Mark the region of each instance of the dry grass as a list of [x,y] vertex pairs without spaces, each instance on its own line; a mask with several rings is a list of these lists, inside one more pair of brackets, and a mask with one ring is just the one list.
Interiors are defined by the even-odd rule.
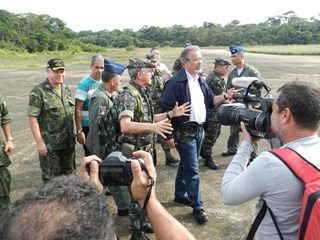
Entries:
[[[66,65],[87,64],[95,53],[75,53],[66,51],[62,52],[36,53],[32,54],[11,52],[1,49],[0,50],[0,68],[14,68],[37,67],[43,67],[50,58],[54,58],[56,57],[61,58],[65,61]],[[245,52],[270,54],[289,55],[320,55],[320,45],[290,45],[286,46],[251,46],[245,47]],[[138,57],[145,58],[145,55],[150,52],[150,48],[137,48],[130,51],[125,50],[127,49],[108,49],[100,54],[113,61],[120,62],[128,62],[128,59],[132,57]],[[165,47],[161,49],[161,53],[162,59],[174,59],[180,55],[182,48],[173,48]],[[228,49],[228,47],[218,47],[223,48]]]

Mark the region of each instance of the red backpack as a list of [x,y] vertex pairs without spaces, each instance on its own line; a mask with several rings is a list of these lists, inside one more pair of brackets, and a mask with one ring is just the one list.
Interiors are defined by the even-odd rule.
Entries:
[[[282,148],[278,149],[269,151],[279,158],[291,171],[299,180],[303,182],[305,186],[302,203],[302,206],[299,223],[299,229],[297,239],[300,240],[316,240],[320,239],[320,171],[316,166],[309,162],[296,152],[289,148]],[[283,239],[282,235],[273,215],[272,210],[266,205],[265,201],[264,204],[252,225],[249,233],[247,239],[253,239],[256,231],[268,209],[278,232],[280,239]]]

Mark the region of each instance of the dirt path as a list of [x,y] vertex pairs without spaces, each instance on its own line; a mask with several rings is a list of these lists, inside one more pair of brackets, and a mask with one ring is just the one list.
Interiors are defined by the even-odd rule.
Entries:
[[[191,214],[191,209],[174,203],[173,196],[174,182],[177,166],[165,166],[164,156],[158,145],[159,162],[157,168],[158,175],[157,196],[170,213],[178,219],[199,239],[244,239],[250,224],[254,201],[235,207],[229,207],[222,204],[220,200],[220,185],[223,174],[231,158],[222,158],[220,154],[226,149],[229,127],[223,127],[221,135],[213,151],[213,157],[222,168],[217,171],[211,171],[203,166],[203,159],[199,160],[202,196],[204,203],[205,209],[209,216],[210,222],[204,226],[198,226]],[[28,102],[28,95],[32,87],[46,78],[45,68],[26,68],[24,69],[0,69],[0,79],[1,93],[5,98],[11,114],[14,120],[13,125],[13,135],[15,139],[16,152],[11,158],[13,163],[10,168],[12,175],[12,200],[16,200],[29,190],[42,184],[35,142],[30,130],[26,114]],[[320,83],[320,56],[282,56],[245,53],[245,59],[249,64],[255,66],[260,72],[264,81],[271,87],[273,92],[286,81],[297,79],[307,79]],[[66,62],[68,70],[65,83],[71,88],[73,97],[79,80],[90,73],[89,65],[68,66]],[[203,49],[202,53],[204,60],[204,72],[208,73],[212,71],[214,58],[220,56],[230,59],[230,53],[224,50],[217,50]],[[116,223],[118,235],[122,239],[130,239],[130,233],[127,228],[128,218],[116,216],[116,210],[112,198],[107,198]],[[82,148],[78,143],[77,148],[77,163],[79,163],[84,154]],[[169,59],[162,61],[171,69],[175,59]],[[127,70],[123,77],[122,87],[128,83]],[[269,149],[265,141],[260,145],[262,150]],[[148,235],[153,239],[154,235]],[[174,155],[178,156],[175,150]]]

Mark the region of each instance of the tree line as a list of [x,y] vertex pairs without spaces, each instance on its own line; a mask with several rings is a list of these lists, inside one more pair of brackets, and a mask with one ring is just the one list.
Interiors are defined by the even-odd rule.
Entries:
[[95,52],[103,50],[103,48],[125,48],[129,46],[142,48],[154,46],[165,47],[182,47],[186,41],[201,47],[208,46],[227,46],[236,44],[253,45],[275,45],[306,44],[320,44],[320,21],[313,17],[309,18],[300,18],[292,11],[276,16],[270,17],[264,22],[256,24],[240,24],[240,21],[235,20],[225,26],[210,22],[204,22],[202,26],[185,27],[181,25],[174,25],[170,27],[143,26],[140,30],[136,31],[129,29],[120,30],[116,29],[111,31],[105,30],[95,32],[91,31],[83,31],[76,33],[66,26],[65,22],[57,18],[53,18],[48,15],[37,15],[32,13],[14,14],[4,10],[0,10],[0,48],[16,51],[26,51],[30,53],[49,51],[59,51],[70,50],[76,52]]

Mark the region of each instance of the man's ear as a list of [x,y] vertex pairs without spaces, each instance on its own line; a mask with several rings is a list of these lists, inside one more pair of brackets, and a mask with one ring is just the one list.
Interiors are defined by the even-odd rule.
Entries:
[[287,123],[292,120],[293,120],[293,118],[292,113],[290,109],[286,107],[286,108],[283,109],[281,113],[282,115],[282,119],[283,123]]

